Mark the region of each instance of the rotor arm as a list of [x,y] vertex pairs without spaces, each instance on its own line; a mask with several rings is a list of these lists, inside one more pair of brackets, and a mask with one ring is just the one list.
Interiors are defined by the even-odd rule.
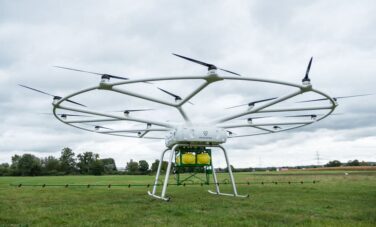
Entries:
[[267,129],[262,127],[256,126],[253,125],[253,127],[263,131],[271,132],[275,132],[273,130]]
[[[263,133],[258,133],[248,134],[240,135],[232,136],[232,138],[248,137],[252,136],[263,135],[272,133],[270,132],[265,132]],[[307,125],[314,123],[312,122],[310,123],[297,125],[297,126],[287,128],[278,130],[278,132],[281,132],[289,130],[295,129],[306,126]],[[275,134],[275,131],[274,132]]]
[[240,113],[231,115],[218,120],[216,120],[213,122],[214,124],[223,123],[239,117],[241,117],[252,113],[261,112],[259,111],[268,107],[276,104],[291,98],[296,96],[302,93],[303,92],[302,89],[299,89],[299,90],[292,93],[276,99],[257,108],[253,109]]
[[219,126],[219,127],[227,129],[235,128],[250,127],[270,126],[283,125],[297,125],[304,124],[302,125],[310,124],[316,121],[305,121],[303,122],[282,122],[268,123],[250,124],[239,124],[229,125]]
[[[167,128],[173,128],[173,125],[162,122],[152,121],[144,119],[134,118],[129,118],[131,117],[126,118],[104,113],[97,112],[86,110],[79,109],[62,106],[59,106],[60,109],[63,109],[71,111],[89,114],[100,116],[108,117],[113,119],[117,119],[125,121],[131,121],[149,124],[161,126]],[[64,122],[65,124],[65,121],[61,121]],[[77,123],[79,123],[78,121]]]
[[131,133],[146,132],[146,131],[148,132],[169,131],[171,130],[169,129],[131,129],[129,130],[116,130],[102,131],[101,133],[107,134],[112,133]]
[[256,113],[263,113],[280,112],[289,112],[302,111],[319,110],[324,110],[333,109],[333,106],[324,106],[322,107],[315,107],[299,108],[295,108],[277,109],[273,109],[261,110]]
[[132,92],[117,88],[113,87],[112,88],[111,90],[119,93],[127,95],[138,98],[153,102],[160,104],[169,106],[174,107],[178,106],[177,105],[169,102],[166,102],[162,100],[151,97],[146,96]]
[[197,94],[211,83],[211,82],[206,81],[197,88],[190,94],[179,103],[178,106],[182,106],[183,105],[191,99]]
[[104,122],[108,122],[119,121],[123,121],[122,119],[118,119],[116,118],[112,119],[106,118],[100,118],[96,119],[92,119],[84,120],[80,120],[64,121],[64,123],[72,124],[70,123],[87,123]]

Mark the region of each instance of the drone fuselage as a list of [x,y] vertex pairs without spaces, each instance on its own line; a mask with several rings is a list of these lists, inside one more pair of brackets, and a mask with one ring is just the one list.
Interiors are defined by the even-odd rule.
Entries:
[[216,145],[221,144],[226,142],[227,138],[227,134],[225,130],[221,128],[210,126],[179,126],[171,131],[167,134],[165,142],[167,147],[171,147],[176,144],[204,145]]

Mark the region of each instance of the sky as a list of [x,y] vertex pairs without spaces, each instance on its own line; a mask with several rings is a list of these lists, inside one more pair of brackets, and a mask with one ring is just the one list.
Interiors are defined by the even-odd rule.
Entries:
[[[179,59],[170,53],[176,53],[212,63],[220,67],[239,73],[243,76],[278,80],[300,84],[311,56],[313,60],[310,76],[313,87],[334,97],[340,96],[375,93],[376,76],[376,3],[372,1],[179,1],[14,1],[0,0],[0,163],[9,162],[14,154],[31,153],[39,157],[59,156],[62,148],[70,146],[76,154],[87,151],[98,153],[102,158],[114,157],[118,167],[124,167],[130,159],[151,161],[158,159],[165,146],[163,140],[151,140],[116,137],[83,131],[63,124],[51,116],[43,113],[52,113],[51,97],[22,88],[17,84],[24,84],[53,94],[64,96],[79,90],[98,85],[98,76],[59,69],[53,66],[63,66],[118,75],[134,79],[171,76],[206,75],[205,67]],[[376,106],[375,95],[340,100],[334,115],[314,124],[295,130],[259,136],[231,139],[224,145],[228,151],[230,160],[235,167],[286,166],[317,164],[317,152],[320,165],[335,159],[345,162],[355,159],[376,162]],[[253,100],[283,95],[291,91],[283,87],[265,84],[251,84],[225,81],[214,85],[191,100],[195,105],[187,104],[187,112],[198,122],[228,114],[224,108]],[[182,121],[176,111],[150,103],[102,91],[74,99],[86,104],[92,109],[110,112],[127,108],[155,108],[154,112],[141,112],[138,116],[163,121]],[[156,89],[162,87],[183,97],[198,85],[196,81],[177,81],[169,83],[143,84],[128,88],[156,97],[171,101],[171,97]],[[223,157],[218,153],[213,158],[214,164],[221,167],[225,164]],[[303,100],[308,97],[297,97],[297,101]]]

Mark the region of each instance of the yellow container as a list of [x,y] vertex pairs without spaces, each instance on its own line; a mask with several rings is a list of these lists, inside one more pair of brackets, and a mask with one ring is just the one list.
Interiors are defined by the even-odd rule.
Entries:
[[195,155],[192,153],[186,153],[182,155],[182,163],[185,164],[195,164]]
[[208,153],[200,153],[202,154],[198,154],[197,157],[197,163],[200,164],[210,164],[210,157]]

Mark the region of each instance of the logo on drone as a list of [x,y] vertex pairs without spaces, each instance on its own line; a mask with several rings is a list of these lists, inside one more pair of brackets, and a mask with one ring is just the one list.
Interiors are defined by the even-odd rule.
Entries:
[[203,135],[206,136],[208,135],[208,131],[203,131]]

